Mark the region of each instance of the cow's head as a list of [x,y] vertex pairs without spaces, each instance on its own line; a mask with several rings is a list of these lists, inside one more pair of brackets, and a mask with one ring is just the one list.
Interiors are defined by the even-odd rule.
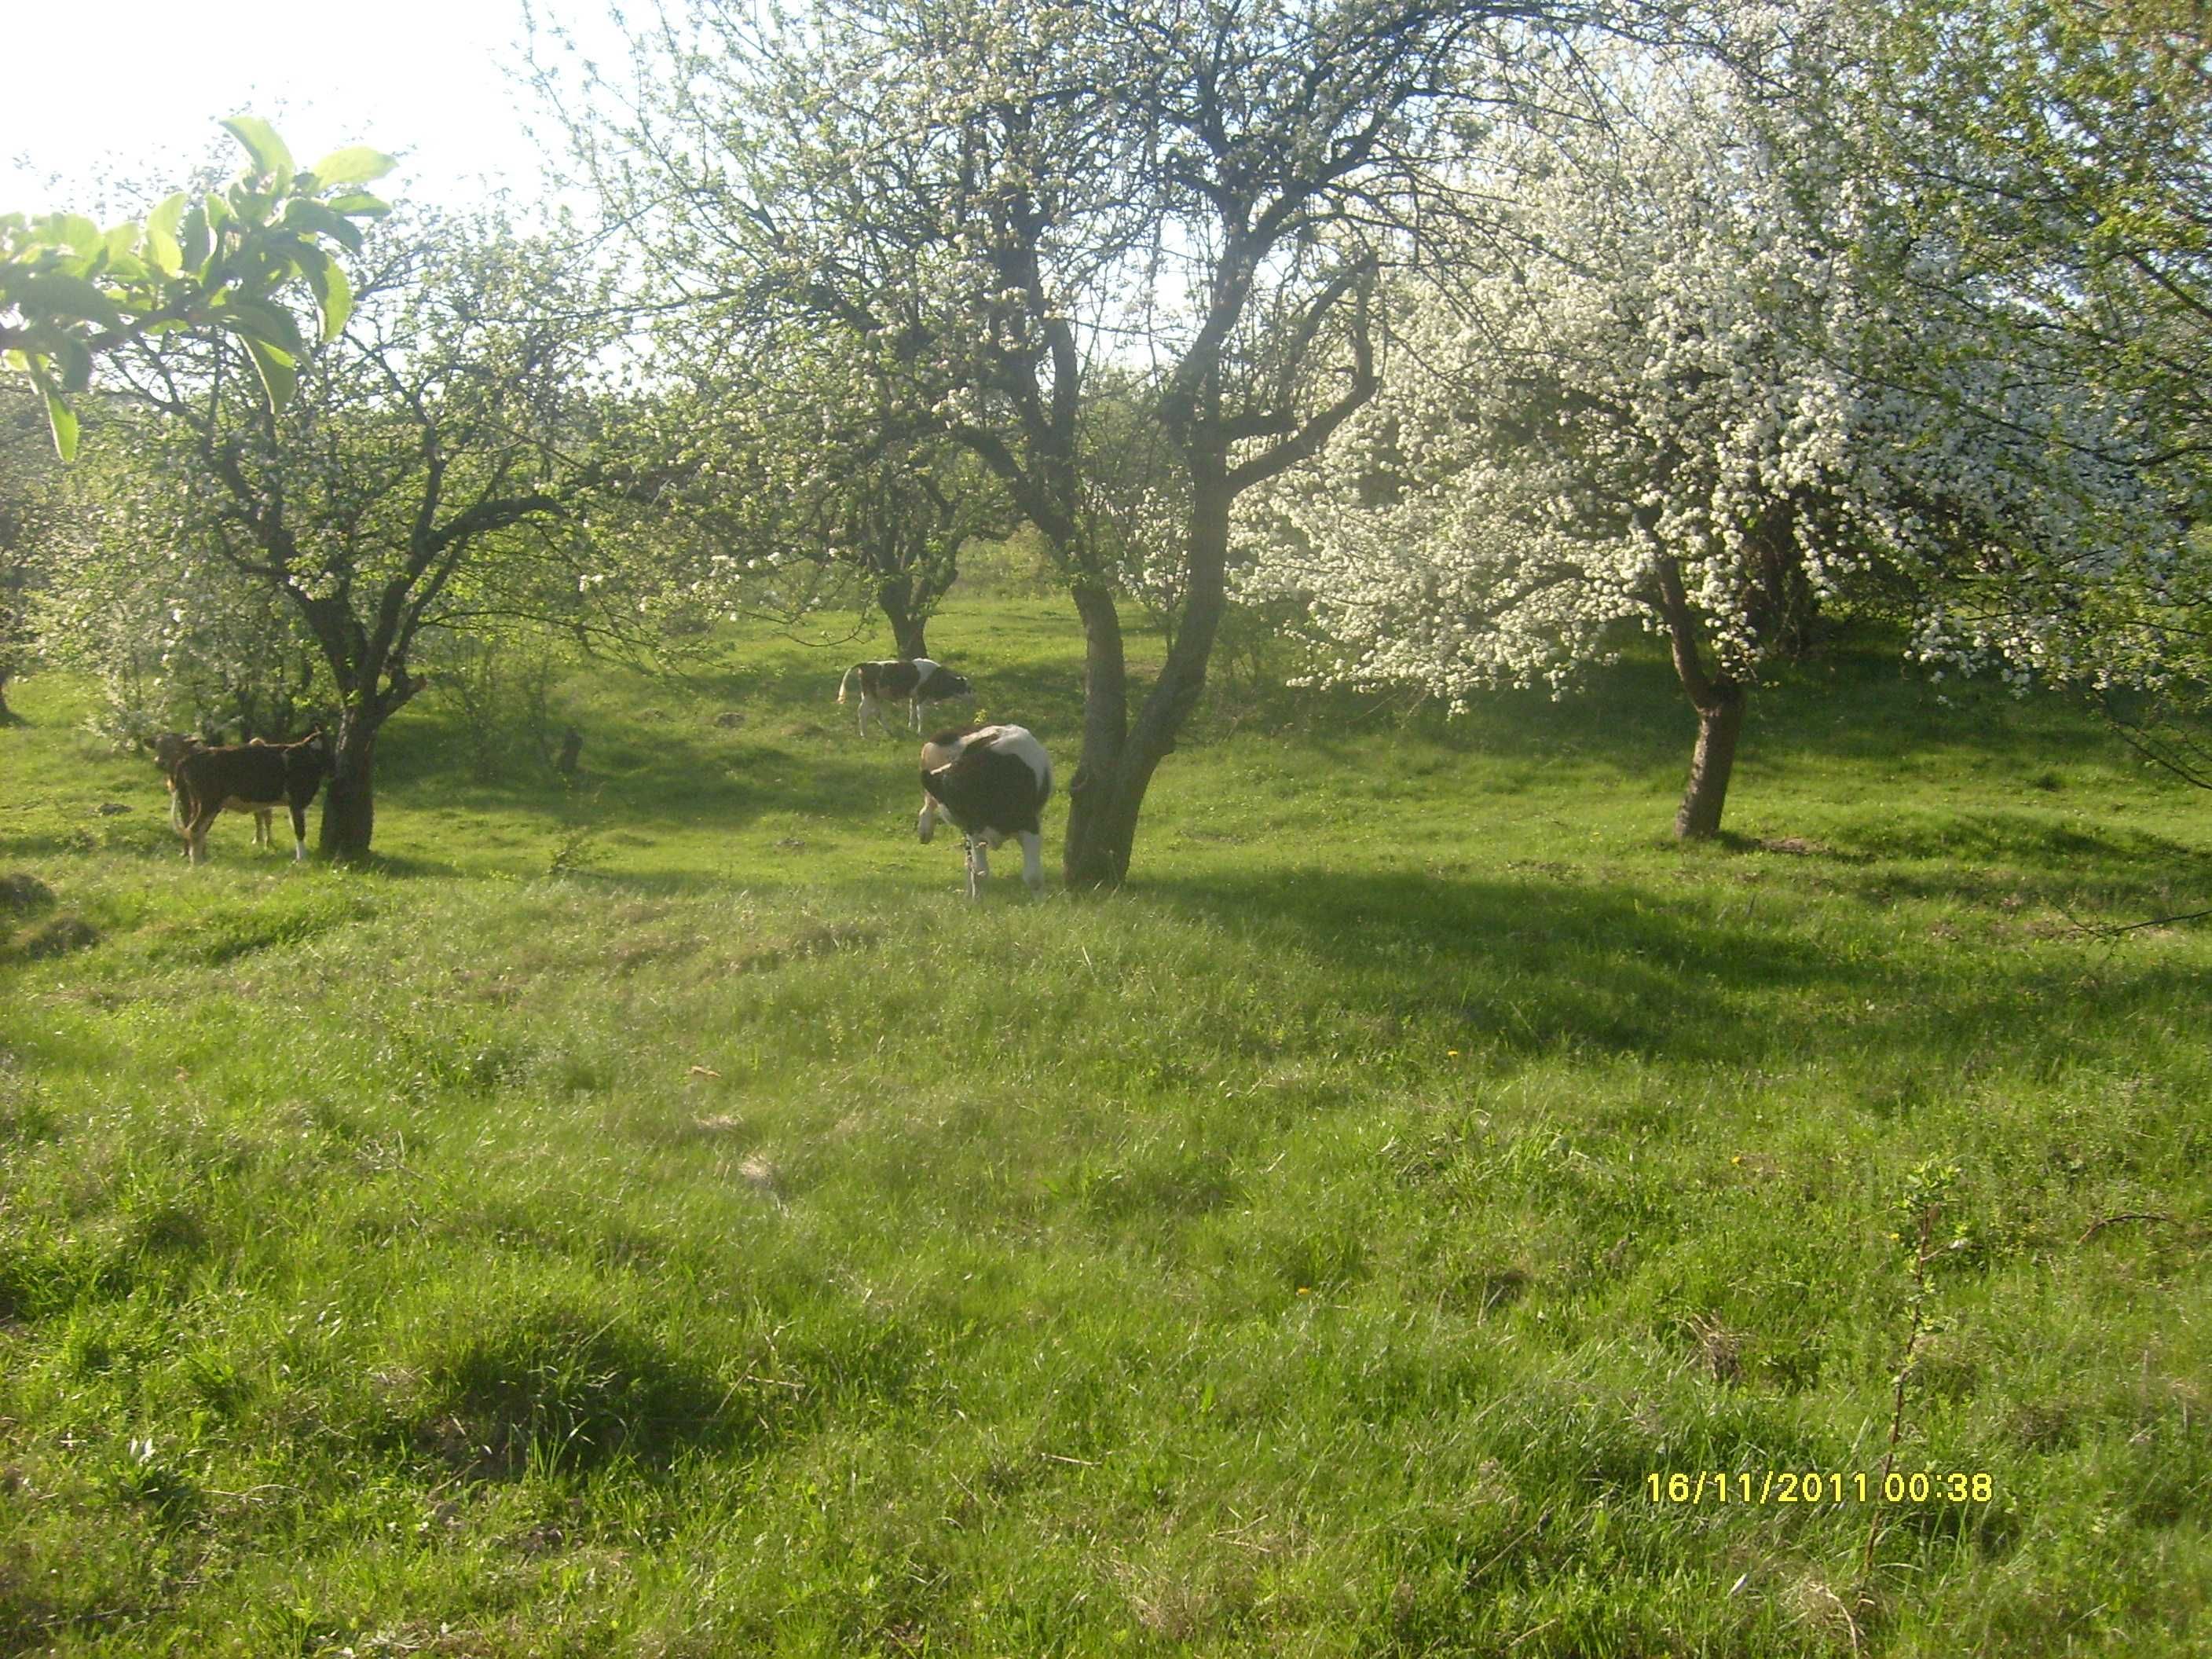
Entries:
[[955,699],[972,700],[975,695],[973,685],[966,678],[940,667],[923,689],[927,697],[935,701]]

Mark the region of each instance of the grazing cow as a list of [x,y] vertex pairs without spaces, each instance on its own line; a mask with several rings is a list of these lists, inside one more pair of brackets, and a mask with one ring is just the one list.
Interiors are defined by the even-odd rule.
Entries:
[[865,737],[866,720],[873,711],[882,729],[889,731],[879,706],[884,702],[903,698],[909,702],[911,731],[921,732],[923,704],[953,698],[973,698],[971,683],[928,658],[864,662],[852,665],[842,678],[837,700],[842,707],[857,678],[860,696],[859,730]]
[[1024,857],[1024,880],[1033,894],[1042,891],[1041,814],[1052,790],[1051,766],[1046,750],[1030,732],[1018,725],[992,725],[942,732],[922,746],[921,778],[925,794],[917,824],[918,838],[927,844],[939,820],[961,831],[966,845],[969,897],[978,898],[988,875],[988,852],[1011,836],[1019,839]]
[[[162,770],[170,799],[170,817],[173,827],[181,832],[183,825],[183,805],[177,779],[178,768],[185,755],[207,750],[210,745],[195,735],[170,732],[157,733],[149,744],[158,766]],[[272,811],[265,808],[253,811],[255,847],[272,844]],[[262,738],[252,739],[254,744],[263,744]]]
[[191,864],[205,861],[205,834],[210,823],[226,807],[267,813],[281,804],[289,807],[295,839],[295,862],[305,857],[305,810],[319,790],[328,758],[328,745],[319,729],[293,744],[254,743],[237,747],[203,748],[184,756],[174,776],[185,820],[182,828]]

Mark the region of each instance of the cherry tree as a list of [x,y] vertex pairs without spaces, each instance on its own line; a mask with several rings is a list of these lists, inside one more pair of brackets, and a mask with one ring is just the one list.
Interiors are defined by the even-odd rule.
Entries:
[[1624,100],[1604,123],[1540,123],[1481,164],[1504,206],[1502,234],[1468,243],[1390,293],[1395,339],[1384,390],[1328,453],[1267,493],[1244,518],[1257,556],[1246,592],[1307,600],[1328,680],[1419,684],[1462,708],[1480,687],[1570,683],[1638,626],[1662,636],[1699,724],[1676,836],[1717,832],[1751,687],[1802,648],[1821,608],[1850,594],[1919,617],[1914,648],[1929,658],[1994,655],[2012,672],[2060,671],[2066,607],[2149,561],[2170,532],[2145,489],[2121,413],[2079,384],[2070,357],[2039,349],[2032,318],[2008,313],[2006,294],[1973,283],[1956,246],[1902,212],[1810,104],[1760,105],[1733,75],[1682,55],[1644,53],[1614,65]]

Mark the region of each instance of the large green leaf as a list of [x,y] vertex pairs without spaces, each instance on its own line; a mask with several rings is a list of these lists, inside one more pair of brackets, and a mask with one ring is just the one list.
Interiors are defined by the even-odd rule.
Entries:
[[66,393],[81,393],[88,388],[93,365],[93,354],[84,342],[73,337],[66,337],[58,343],[55,355],[61,369],[60,389]]
[[179,246],[182,271],[198,275],[202,274],[213,252],[214,239],[204,205],[194,203],[184,216]]
[[321,159],[310,171],[323,186],[362,184],[384,176],[397,165],[395,159],[365,145],[341,149]]
[[307,198],[295,198],[287,204],[283,221],[288,227],[313,234],[327,235],[351,252],[359,252],[362,244],[360,228],[322,203]]
[[295,319],[283,307],[261,301],[232,296],[224,301],[219,314],[223,324],[251,343],[258,343],[276,348],[289,358],[304,355],[306,349]]
[[325,343],[336,337],[349,321],[354,303],[349,280],[341,264],[327,257],[301,262],[307,281],[316,299],[321,319],[320,339]]
[[40,314],[98,322],[110,328],[120,327],[122,319],[113,301],[94,284],[81,277],[50,270],[33,276],[17,286],[13,298],[34,319]]
[[165,275],[173,277],[182,274],[183,257],[178,234],[188,202],[186,193],[179,191],[164,199],[149,216],[146,224],[146,252],[156,268]]
[[94,220],[81,215],[62,214],[49,216],[44,227],[53,240],[67,246],[78,254],[91,255],[103,246],[103,238]]
[[255,363],[271,409],[282,410],[291,398],[296,385],[297,374],[291,355],[261,340],[245,336],[245,343]]
[[329,198],[325,204],[336,213],[352,217],[374,218],[384,216],[390,212],[389,205],[375,196],[363,192],[352,192],[343,196]]
[[289,151],[271,126],[265,121],[255,117],[243,115],[225,119],[222,123],[251,153],[258,173],[280,184],[289,184],[295,170]]
[[31,376],[44,401],[57,453],[64,462],[74,460],[78,447],[79,422],[50,376],[45,359],[35,355],[29,357],[27,364]]

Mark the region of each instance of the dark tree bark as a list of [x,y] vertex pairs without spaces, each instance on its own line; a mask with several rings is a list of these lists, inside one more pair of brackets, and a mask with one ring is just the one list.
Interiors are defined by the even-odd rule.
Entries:
[[1680,840],[1708,839],[1718,832],[1746,710],[1747,688],[1728,676],[1711,673],[1705,665],[1697,626],[1674,560],[1660,560],[1657,573],[1660,610],[1668,629],[1672,656],[1677,676],[1700,720],[1689,779],[1674,823],[1674,836]]
[[357,708],[349,708],[342,717],[333,744],[333,772],[326,785],[319,840],[319,853],[338,862],[357,862],[370,852],[374,824],[374,755],[381,717]]
[[926,636],[927,611],[920,610],[914,605],[913,582],[903,575],[879,582],[877,592],[878,602],[892,629],[896,656],[908,660],[928,656]]
[[1746,692],[1741,685],[1723,682],[1715,684],[1706,702],[1698,705],[1699,729],[1687,786],[1674,820],[1674,836],[1682,841],[1707,838],[1717,834],[1746,710]]

